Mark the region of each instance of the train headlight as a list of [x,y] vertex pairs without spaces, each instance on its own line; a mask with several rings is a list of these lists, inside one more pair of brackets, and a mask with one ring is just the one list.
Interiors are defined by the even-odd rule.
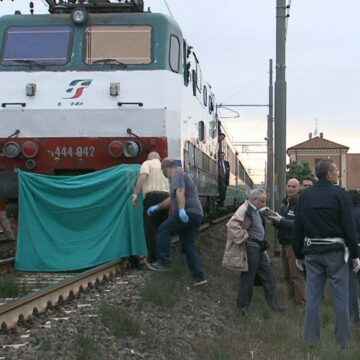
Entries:
[[9,158],[15,158],[20,155],[21,151],[21,148],[19,144],[11,141],[5,144],[2,151],[3,151],[4,155]]
[[79,26],[84,25],[87,21],[88,15],[85,9],[77,8],[79,9],[74,9],[71,16],[74,23],[74,24]]
[[22,148],[22,153],[25,158],[32,158],[36,156],[38,152],[38,146],[35,142],[29,141],[27,141],[23,143]]
[[121,141],[117,140],[113,140],[108,146],[108,152],[110,155],[111,156],[116,158],[120,157],[123,153],[123,145]]
[[142,148],[140,144],[134,141],[127,141],[124,145],[124,155],[129,158],[131,158],[136,157],[140,155],[142,151]]

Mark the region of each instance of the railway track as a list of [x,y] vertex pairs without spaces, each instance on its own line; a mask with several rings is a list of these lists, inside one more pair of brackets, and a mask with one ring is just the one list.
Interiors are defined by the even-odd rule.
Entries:
[[[75,275],[28,295],[4,305],[0,306],[0,318],[1,330],[5,331],[16,328],[16,325],[24,324],[41,313],[57,305],[62,305],[67,301],[72,300],[88,289],[91,289],[107,282],[125,271],[130,266],[130,262],[125,259],[120,259],[94,268]],[[16,259],[12,258],[0,261],[0,273],[3,274],[13,271]],[[228,219],[233,214],[228,214],[201,226],[200,231],[205,231],[213,224],[218,224]],[[172,239],[175,244],[178,240],[177,236]]]

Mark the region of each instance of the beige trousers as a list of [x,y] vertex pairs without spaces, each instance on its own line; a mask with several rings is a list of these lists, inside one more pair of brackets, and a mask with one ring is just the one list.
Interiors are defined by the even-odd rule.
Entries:
[[288,288],[288,294],[289,298],[293,300],[295,304],[305,304],[306,297],[305,292],[305,278],[304,273],[299,270],[296,266],[295,262],[296,258],[291,245],[282,245],[282,249],[281,254],[284,276],[287,282]]

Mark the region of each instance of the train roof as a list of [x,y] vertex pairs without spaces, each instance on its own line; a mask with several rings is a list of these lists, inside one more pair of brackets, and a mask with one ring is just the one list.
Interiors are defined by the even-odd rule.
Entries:
[[[170,28],[171,32],[182,33],[180,27],[176,21],[167,15],[159,13],[144,12],[142,13],[89,13],[87,24],[106,24],[110,25],[119,24],[146,24],[150,25]],[[12,25],[41,25],[62,24],[67,23],[72,24],[73,22],[70,14],[60,14],[22,15],[23,14],[5,15],[0,17],[0,27],[5,28]]]

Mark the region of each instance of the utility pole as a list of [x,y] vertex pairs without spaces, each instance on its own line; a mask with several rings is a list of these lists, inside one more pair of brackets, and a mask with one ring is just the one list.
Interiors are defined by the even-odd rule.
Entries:
[[280,209],[282,200],[286,195],[286,85],[285,72],[286,68],[285,55],[286,31],[287,9],[286,0],[276,0],[276,70],[275,93],[275,208]]
[[266,186],[267,191],[269,200],[269,205],[271,209],[274,209],[274,155],[273,146],[274,142],[273,127],[273,63],[271,58],[269,61],[269,109],[267,120],[267,151]]

